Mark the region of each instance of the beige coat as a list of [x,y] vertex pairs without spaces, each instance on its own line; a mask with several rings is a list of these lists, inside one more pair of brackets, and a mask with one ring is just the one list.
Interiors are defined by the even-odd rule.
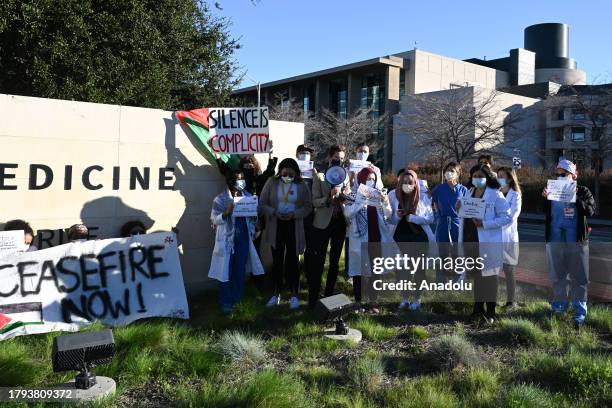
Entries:
[[[265,228],[262,235],[262,243],[271,245],[274,248],[276,244],[277,218],[273,215],[278,206],[277,191],[281,180],[275,177],[271,177],[267,181],[264,186],[259,199],[259,206],[258,210],[260,214],[265,216],[266,221]],[[311,192],[307,184],[303,182],[297,184],[298,188],[294,214],[295,218],[296,248],[297,255],[303,253],[305,248],[305,237],[303,220],[312,210]]]
[[[315,212],[313,220],[313,226],[319,229],[323,229],[327,228],[331,220],[333,213],[333,209],[331,205],[331,195],[330,197],[331,186],[324,178],[324,173],[320,172],[313,177],[312,194],[312,202]],[[350,190],[346,182],[342,189],[344,194],[349,194]]]

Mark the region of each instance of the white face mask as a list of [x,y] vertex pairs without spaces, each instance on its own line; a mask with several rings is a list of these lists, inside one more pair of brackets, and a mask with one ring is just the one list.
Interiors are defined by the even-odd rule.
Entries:
[[235,190],[242,191],[246,186],[246,180],[242,179],[238,180],[237,179],[234,185],[234,187],[237,189]]
[[302,161],[310,161],[310,153],[301,153],[298,155],[298,159]]
[[500,188],[503,188],[508,185],[507,184],[506,178],[498,178],[498,181],[500,185]]
[[402,191],[405,193],[409,194],[413,192],[416,186],[408,184],[403,184],[402,187]]
[[367,160],[369,154],[364,152],[358,152],[357,155],[357,159],[360,160],[364,161]]
[[477,188],[484,188],[486,185],[486,178],[472,178],[472,184]]
[[294,178],[289,176],[285,176],[281,177],[281,178],[284,183],[289,183],[293,182]]
[[451,181],[455,179],[455,172],[453,171],[447,171],[445,174],[445,178],[447,181]]
[[367,181],[366,179],[366,186],[373,188],[375,187],[375,180],[368,179]]

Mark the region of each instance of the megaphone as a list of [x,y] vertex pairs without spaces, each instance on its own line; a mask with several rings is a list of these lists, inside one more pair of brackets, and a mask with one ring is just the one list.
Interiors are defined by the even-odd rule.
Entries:
[[326,170],[325,175],[325,180],[333,186],[342,185],[347,177],[347,173],[346,169],[340,166],[332,166]]

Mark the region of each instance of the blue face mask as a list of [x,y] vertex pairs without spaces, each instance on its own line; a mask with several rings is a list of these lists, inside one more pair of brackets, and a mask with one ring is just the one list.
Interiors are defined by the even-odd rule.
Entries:
[[484,188],[486,185],[486,178],[472,178],[472,184],[477,188]]
[[235,190],[241,191],[245,189],[246,185],[246,180],[242,179],[238,180],[237,179],[234,185],[234,187],[237,189]]

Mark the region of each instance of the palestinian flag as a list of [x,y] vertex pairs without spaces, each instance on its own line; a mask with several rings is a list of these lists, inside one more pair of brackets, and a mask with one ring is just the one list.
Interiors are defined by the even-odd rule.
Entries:
[[4,336],[9,334],[13,331],[22,327],[30,325],[39,325],[44,324],[42,318],[42,304],[39,302],[32,302],[28,303],[24,303],[0,305],[0,336]]
[[[215,156],[208,144],[210,136],[208,117],[208,107],[187,111],[176,111],[176,115],[181,124],[189,131],[191,140],[195,147],[210,164],[216,165]],[[219,158],[229,166],[233,168],[238,168],[239,157],[237,155],[219,154]]]

